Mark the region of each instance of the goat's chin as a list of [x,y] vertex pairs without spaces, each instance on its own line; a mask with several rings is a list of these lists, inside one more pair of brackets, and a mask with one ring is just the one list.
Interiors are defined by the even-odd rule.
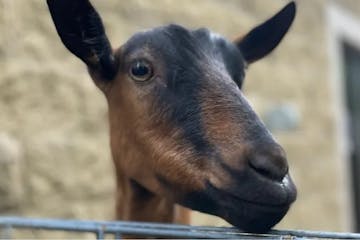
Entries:
[[279,222],[285,215],[289,209],[291,205],[277,206],[266,206],[255,203],[236,201],[231,204],[237,205],[236,211],[234,208],[223,209],[225,210],[221,213],[220,212],[220,217],[222,217],[231,224],[245,231],[257,233],[263,233],[268,231]]
[[283,218],[296,198],[296,189],[289,176],[287,176],[282,183],[276,183],[268,182],[260,187],[252,184],[257,180],[243,186],[239,186],[235,194],[227,189],[226,190],[218,188],[208,182],[205,190],[200,192],[194,192],[187,195],[181,204],[191,209],[218,216],[244,231],[259,233],[267,232]]

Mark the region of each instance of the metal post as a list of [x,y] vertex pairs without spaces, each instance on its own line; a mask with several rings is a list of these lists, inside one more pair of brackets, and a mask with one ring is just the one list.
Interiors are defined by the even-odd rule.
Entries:
[[105,234],[103,228],[99,228],[96,232],[96,239],[99,240],[104,240],[105,236],[104,237]]
[[9,223],[8,225],[6,225],[1,228],[0,229],[0,239],[11,239],[12,237],[12,227]]
[[115,240],[121,240],[122,238],[122,237],[120,232],[116,232],[114,236],[115,238]]

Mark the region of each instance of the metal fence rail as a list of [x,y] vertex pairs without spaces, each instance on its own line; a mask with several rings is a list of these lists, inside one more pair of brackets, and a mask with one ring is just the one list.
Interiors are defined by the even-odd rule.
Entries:
[[122,235],[134,235],[144,237],[177,238],[188,238],[193,239],[197,238],[218,239],[280,239],[284,240],[289,239],[293,240],[306,239],[360,239],[360,234],[350,233],[323,232],[295,230],[273,230],[265,234],[255,234],[245,233],[233,227],[205,227],[169,224],[162,224],[135,222],[117,221],[92,221],[70,220],[48,219],[41,219],[14,217],[0,217],[0,239],[11,239],[12,233],[15,229],[49,230],[90,233],[93,233],[96,239],[104,239],[105,234],[112,234],[115,239],[120,239]]

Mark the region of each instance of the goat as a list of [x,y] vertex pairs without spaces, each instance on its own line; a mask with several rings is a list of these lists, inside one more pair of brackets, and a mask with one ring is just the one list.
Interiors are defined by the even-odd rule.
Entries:
[[[242,38],[230,41],[204,28],[192,30],[173,24],[136,33],[122,46],[113,51],[106,34],[100,16],[88,0],[46,0],[57,31],[65,47],[86,64],[91,77],[108,101],[111,150],[117,178],[116,214],[118,219],[142,221],[171,222],[176,219],[177,205],[221,217],[233,225],[250,232],[265,232],[280,221],[296,198],[296,188],[289,174],[286,156],[282,147],[277,143],[248,103],[241,90],[247,66],[269,54],[280,42],[292,24],[296,11],[296,4],[292,1],[275,15],[252,30]],[[180,211],[184,221],[187,210],[183,207]]]

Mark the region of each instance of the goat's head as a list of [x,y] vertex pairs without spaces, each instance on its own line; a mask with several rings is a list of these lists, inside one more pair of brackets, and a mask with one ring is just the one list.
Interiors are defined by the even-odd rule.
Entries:
[[96,84],[106,96],[109,107],[111,138],[111,148],[116,166],[128,177],[151,192],[161,195],[192,209],[220,216],[234,225],[249,231],[263,231],[269,229],[283,217],[296,197],[296,189],[288,173],[288,166],[283,149],[279,146],[251,108],[241,91],[246,66],[268,54],[276,47],[290,27],[295,15],[295,3],[290,3],[272,18],[255,28],[242,38],[232,42],[205,29],[200,29],[192,31],[177,25],[170,25],[153,29],[135,34],[122,46],[115,51],[111,48],[99,16],[88,0],[47,0],[58,32],[63,42],[68,49],[87,64],[90,73]]

